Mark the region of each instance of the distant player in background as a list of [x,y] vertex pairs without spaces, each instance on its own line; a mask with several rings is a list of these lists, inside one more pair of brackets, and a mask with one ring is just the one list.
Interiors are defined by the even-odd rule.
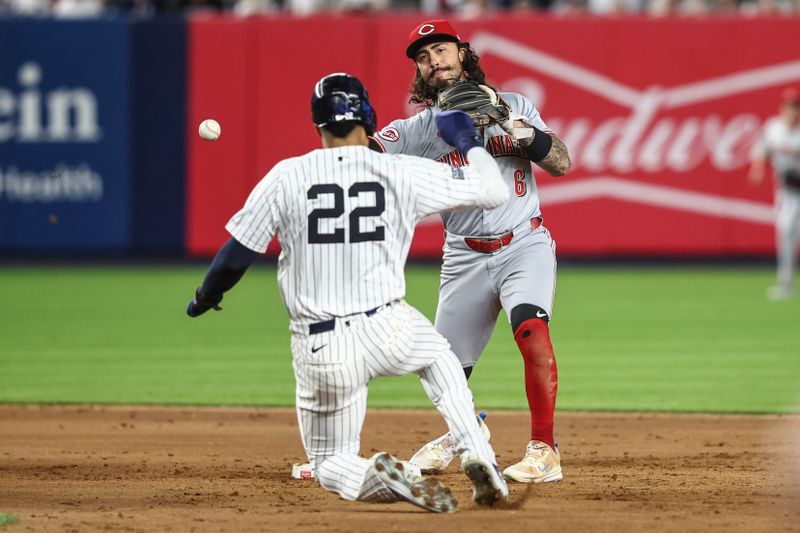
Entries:
[[[374,148],[385,152],[415,155],[449,163],[456,167],[475,163],[436,135],[435,116],[442,109],[460,109],[469,113],[481,128],[482,143],[497,161],[511,197],[502,207],[489,211],[479,208],[442,213],[446,234],[435,328],[449,341],[468,379],[493,331],[501,307],[505,311],[524,362],[524,383],[531,416],[531,433],[523,459],[503,470],[506,477],[519,482],[534,483],[559,481],[563,478],[560,454],[554,436],[554,415],[558,383],[556,361],[549,330],[556,283],[555,243],[544,226],[531,162],[555,177],[565,174],[571,165],[567,148],[544,123],[534,104],[523,95],[508,92],[496,93],[487,83],[477,55],[446,20],[428,20],[410,32],[406,54],[416,67],[411,89],[412,101],[427,106],[412,118],[393,121],[374,136]],[[425,445],[409,461],[428,472],[444,470],[457,455],[452,437],[446,434]]]
[[767,162],[771,162],[774,171],[776,183],[776,202],[777,208],[776,223],[777,271],[777,283],[769,288],[768,295],[771,299],[778,300],[790,298],[794,293],[798,241],[800,240],[800,93],[794,89],[788,89],[784,91],[779,115],[772,118],[766,123],[761,141],[754,147],[752,164],[750,170],[750,180],[755,184],[760,184],[765,179]]
[[496,464],[495,454],[476,420],[471,394],[458,361],[447,342],[421,313],[405,302],[404,267],[416,223],[425,216],[446,209],[468,206],[490,209],[505,203],[509,194],[495,162],[484,148],[468,116],[462,112],[443,113],[435,119],[442,138],[470,155],[474,165],[464,170],[420,158],[379,154],[366,147],[377,121],[365,89],[356,78],[340,72],[320,79],[312,96],[312,117],[325,148],[279,162],[253,190],[242,209],[225,226],[233,237],[220,249],[187,311],[193,318],[212,308],[218,310],[224,293],[235,285],[258,254],[263,253],[276,233],[282,246],[277,274],[282,297],[290,317],[291,345],[296,382],[296,404],[302,441],[319,484],[347,500],[387,502],[406,501],[434,512],[454,512],[457,504],[449,489],[439,482],[414,475],[388,453],[378,453],[368,460],[359,456],[360,435],[366,413],[368,384],[373,378],[418,373],[425,390],[446,421],[473,488],[473,500],[486,506],[506,497],[509,492]]

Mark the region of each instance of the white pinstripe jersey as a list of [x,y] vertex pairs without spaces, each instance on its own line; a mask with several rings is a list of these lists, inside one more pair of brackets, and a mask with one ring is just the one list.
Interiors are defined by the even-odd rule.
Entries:
[[[484,145],[487,151],[494,156],[511,194],[510,200],[504,205],[492,210],[478,209],[468,209],[442,214],[445,227],[449,233],[468,236],[489,236],[503,234],[527,220],[540,215],[539,199],[531,163],[524,155],[524,151],[498,124],[484,129]],[[468,163],[463,154],[443,141],[438,134],[434,115],[440,111],[438,107],[432,106],[409,118],[393,121],[374,136],[387,153],[414,155],[448,163],[453,166],[462,166]],[[525,121],[543,131],[550,132],[534,105],[525,97],[516,93],[505,92],[499,94],[513,112],[524,117]]]
[[404,266],[416,223],[425,216],[442,210],[476,205],[480,189],[480,175],[472,169],[459,169],[417,157],[381,154],[360,145],[317,150],[305,155],[285,160],[276,165],[252,191],[243,208],[230,219],[226,228],[235,239],[248,248],[263,253],[276,232],[282,248],[279,259],[278,280],[283,300],[292,321],[293,327],[365,311],[405,296]]

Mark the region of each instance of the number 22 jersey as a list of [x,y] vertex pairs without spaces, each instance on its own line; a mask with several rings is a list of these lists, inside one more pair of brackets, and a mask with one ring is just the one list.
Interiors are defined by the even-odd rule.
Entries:
[[404,267],[416,223],[430,214],[463,206],[475,206],[481,190],[480,174],[468,167],[458,168],[413,156],[381,154],[361,146],[345,146],[317,150],[278,163],[254,188],[242,209],[231,218],[225,228],[238,242],[262,254],[276,233],[281,246],[278,267],[278,281],[283,301],[291,318],[293,331],[300,331],[307,324],[366,311],[405,296]]

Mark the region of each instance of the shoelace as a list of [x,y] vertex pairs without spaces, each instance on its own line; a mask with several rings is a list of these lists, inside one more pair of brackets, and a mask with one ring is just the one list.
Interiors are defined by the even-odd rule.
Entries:
[[526,456],[530,458],[534,461],[543,462],[547,454],[548,450],[546,446],[529,446],[527,450]]

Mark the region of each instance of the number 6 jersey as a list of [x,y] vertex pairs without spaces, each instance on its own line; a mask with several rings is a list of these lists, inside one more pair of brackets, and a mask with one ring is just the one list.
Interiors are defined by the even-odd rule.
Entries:
[[279,259],[278,280],[283,300],[291,319],[293,332],[301,332],[307,324],[365,311],[405,296],[404,266],[416,223],[429,214],[462,206],[476,206],[481,188],[480,174],[468,167],[458,168],[413,156],[380,154],[362,146],[345,146],[317,150],[278,163],[254,188],[242,209],[231,218],[225,227],[235,239],[248,248],[263,254],[276,232],[282,249]]
[[[492,125],[483,131],[485,148],[495,159],[511,193],[511,199],[505,205],[493,210],[480,209],[443,213],[442,219],[448,233],[465,236],[493,236],[506,233],[525,221],[540,215],[539,199],[531,164],[526,155],[525,150],[498,125]],[[424,157],[461,167],[468,164],[463,154],[443,141],[438,135],[435,123],[435,115],[440,111],[436,105],[424,109],[410,118],[395,120],[372,137],[386,153],[400,153]],[[514,114],[521,116],[528,123],[545,132],[552,133],[530,100],[516,93],[504,92],[498,93]]]

